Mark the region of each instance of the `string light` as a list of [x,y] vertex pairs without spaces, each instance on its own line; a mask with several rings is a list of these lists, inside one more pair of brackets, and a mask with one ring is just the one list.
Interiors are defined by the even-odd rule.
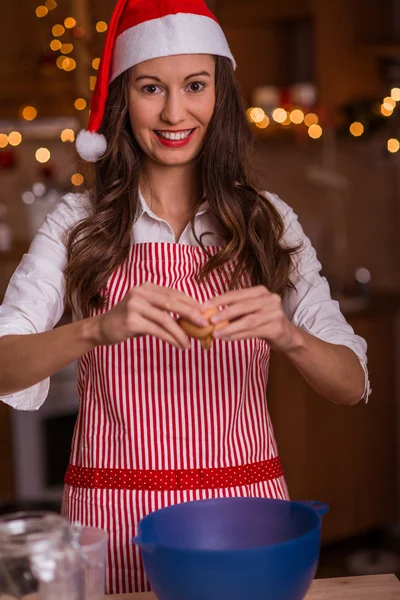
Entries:
[[14,131],[8,135],[8,140],[10,145],[14,146],[18,146],[22,141],[22,137],[21,133]]
[[103,21],[100,21],[96,23],[96,28],[97,32],[102,33],[106,32],[108,28],[108,27],[107,23]]
[[80,186],[84,183],[84,179],[83,175],[79,173],[76,173],[72,176],[71,181],[74,186]]
[[45,6],[41,5],[36,8],[36,14],[38,18],[42,18],[48,15],[48,8]]
[[[92,65],[93,69],[98,70],[100,63],[100,58],[95,58],[94,60],[93,58]],[[249,110],[251,110],[250,108]]]
[[97,77],[95,76],[90,76],[90,89],[92,92],[95,88],[97,80]]
[[266,116],[264,110],[261,108],[255,107],[257,108],[252,108],[250,113],[249,114],[251,121],[257,124],[262,122]]
[[307,127],[311,127],[312,125],[316,125],[319,123],[319,119],[317,114],[313,113],[309,113],[305,115],[304,122]]
[[291,112],[290,117],[291,122],[295,124],[301,124],[304,120],[305,116],[303,112],[299,109],[296,109]]
[[400,144],[399,140],[395,139],[396,138],[392,138],[388,140],[387,144],[387,148],[389,152],[394,153],[398,152],[400,148]]
[[400,101],[400,88],[396,88],[398,87],[391,89],[391,98],[397,102]]
[[54,0],[46,0],[45,4],[46,8],[50,11],[54,10],[57,6],[57,2]]
[[60,24],[56,24],[58,25],[54,25],[52,29],[52,33],[54,37],[61,37],[65,32],[65,28]]
[[282,108],[277,108],[272,112],[272,117],[277,123],[281,123],[282,124],[286,121],[288,114],[286,110]]
[[6,134],[0,134],[0,148],[6,148],[9,142],[8,137]]
[[264,129],[268,127],[270,123],[270,118],[269,120],[268,116],[265,116],[263,120],[260,122],[256,123],[256,126],[261,129]]
[[390,117],[393,113],[393,109],[389,109],[383,104],[382,103],[380,110],[381,110],[381,114],[386,117]]
[[311,138],[316,139],[320,138],[321,137],[323,132],[321,126],[317,124],[312,124],[309,128],[308,130],[308,134]]
[[36,160],[41,163],[45,163],[49,161],[51,156],[51,155],[50,151],[46,148],[40,148],[36,151],[35,156]]
[[24,108],[22,112],[22,115],[25,120],[30,121],[34,120],[37,116],[37,111],[34,107],[30,106],[28,106]]
[[87,104],[86,100],[82,98],[78,98],[75,102],[74,105],[77,110],[83,110],[86,108]]
[[70,53],[73,51],[74,47],[72,43],[65,43],[61,45],[60,52],[65,55]]
[[357,137],[361,136],[364,132],[364,127],[362,123],[358,122],[353,122],[350,126],[350,131],[353,136]]
[[383,102],[383,106],[388,110],[392,110],[393,111],[396,106],[396,101],[391,97],[385,97]]
[[76,68],[77,64],[75,60],[71,58],[64,58],[62,65],[63,70],[64,70],[67,72],[73,71]]
[[64,25],[67,29],[71,29],[74,28],[77,24],[76,20],[74,18],[70,17],[69,17],[64,20]]
[[50,48],[54,51],[57,51],[61,49],[62,45],[62,44],[60,41],[60,40],[53,39],[50,44]]
[[70,60],[64,56],[59,56],[56,61],[56,64],[59,69],[63,70],[64,67],[63,66],[65,61],[66,61]]
[[64,129],[62,132],[60,137],[63,142],[68,142],[73,143],[75,140],[75,132],[71,129]]

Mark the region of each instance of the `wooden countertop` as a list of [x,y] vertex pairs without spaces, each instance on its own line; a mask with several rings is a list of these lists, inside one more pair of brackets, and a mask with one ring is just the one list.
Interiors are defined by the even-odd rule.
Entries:
[[[400,600],[400,582],[395,575],[376,575],[370,576],[328,579],[319,579],[314,581],[306,600]],[[105,597],[111,600],[156,600],[155,596],[151,593],[135,593],[127,594],[112,595]]]

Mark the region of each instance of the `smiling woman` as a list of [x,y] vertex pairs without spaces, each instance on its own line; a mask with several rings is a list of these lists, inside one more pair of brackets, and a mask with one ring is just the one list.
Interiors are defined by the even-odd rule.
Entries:
[[[49,376],[79,358],[78,387],[80,406],[65,483],[63,512],[71,520],[108,530],[107,590],[111,592],[144,591],[148,586],[138,552],[131,543],[138,521],[150,512],[167,505],[194,499],[232,496],[289,497],[268,410],[266,395],[270,349],[286,355],[315,390],[330,400],[349,405],[368,397],[365,343],[346,322],[331,295],[315,253],[291,209],[275,195],[260,190],[252,169],[250,132],[234,70],[235,63],[221,28],[202,0],[119,0],[111,20],[92,103],[88,130],[79,134],[76,146],[82,157],[93,163],[93,179],[86,194],[66,195],[43,225],[11,281],[0,314],[0,392],[4,401],[19,409],[36,409],[46,400]],[[69,299],[75,322],[54,329]]]

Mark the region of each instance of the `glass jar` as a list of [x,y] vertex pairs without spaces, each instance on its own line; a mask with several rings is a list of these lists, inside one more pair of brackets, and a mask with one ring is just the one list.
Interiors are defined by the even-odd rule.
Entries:
[[66,519],[54,513],[37,511],[14,513],[0,517],[0,597],[22,598],[29,594],[37,594],[37,600],[83,600],[83,579],[84,569],[79,545],[74,530]]

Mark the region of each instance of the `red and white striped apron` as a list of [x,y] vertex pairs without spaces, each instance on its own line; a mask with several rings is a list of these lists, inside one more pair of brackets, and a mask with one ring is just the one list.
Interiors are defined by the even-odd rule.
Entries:
[[[137,549],[131,542],[139,520],[150,512],[167,505],[202,498],[226,496],[254,496],[284,498],[288,496],[267,407],[266,394],[269,359],[269,345],[261,339],[234,342],[214,341],[211,350],[205,352],[194,339],[190,350],[180,350],[151,336],[142,336],[114,346],[99,346],[81,357],[78,384],[80,407],[73,440],[70,465],[66,473],[63,510],[70,520],[109,531],[107,592],[115,593],[149,590]],[[228,291],[231,267],[220,269],[200,284],[198,277],[207,257],[200,247],[171,243],[143,243],[132,246],[128,259],[111,275],[106,287],[108,298],[104,312],[119,302],[132,287],[148,282],[181,290],[201,302]],[[219,248],[211,246],[207,249],[214,255]],[[102,312],[93,310],[92,316]]]

